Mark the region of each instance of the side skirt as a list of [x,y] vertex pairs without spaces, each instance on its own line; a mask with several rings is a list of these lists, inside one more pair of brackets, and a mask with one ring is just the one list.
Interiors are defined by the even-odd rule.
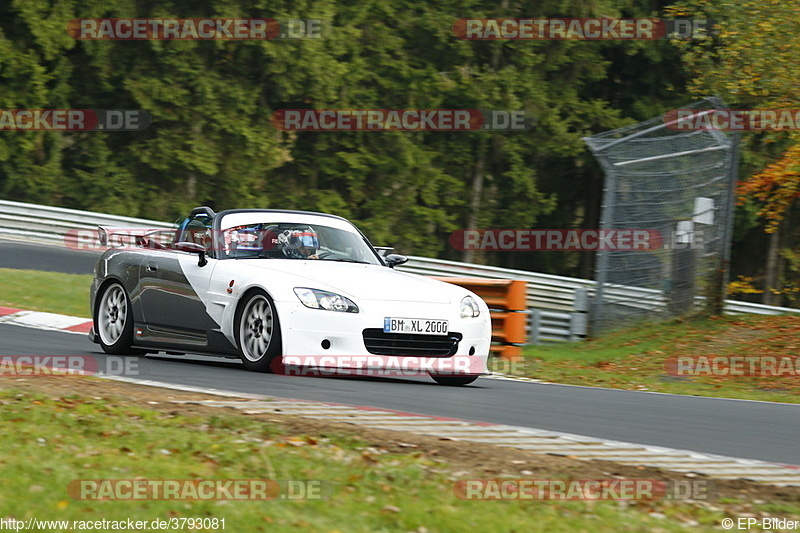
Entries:
[[238,350],[228,340],[219,329],[211,330],[204,334],[200,332],[193,332],[179,331],[171,329],[154,327],[149,325],[134,324],[134,341],[135,345],[150,349],[157,349],[161,351],[182,353],[187,352],[229,357],[238,357]]

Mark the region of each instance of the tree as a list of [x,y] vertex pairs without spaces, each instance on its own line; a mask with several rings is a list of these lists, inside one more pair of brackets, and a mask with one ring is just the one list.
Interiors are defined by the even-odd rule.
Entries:
[[[800,96],[795,89],[800,70],[796,60],[800,51],[800,40],[794,35],[800,21],[800,1],[768,0],[733,2],[718,0],[687,0],[673,5],[669,11],[676,17],[709,18],[718,22],[717,34],[705,40],[683,43],[684,60],[694,76],[690,89],[697,94],[717,93],[733,106],[748,109],[800,109]],[[786,261],[797,238],[796,216],[791,216],[792,211],[797,209],[800,196],[798,170],[800,163],[800,135],[796,131],[752,133],[745,137],[743,174],[747,176],[739,189],[741,204],[754,202],[763,221],[763,230],[770,235],[765,267],[763,303],[777,303],[784,284],[790,289],[799,285],[798,272],[788,272],[795,279],[785,280]]]
[[[534,6],[522,1],[438,0],[422,3],[410,0],[174,0],[109,4],[101,0],[16,0],[0,5],[0,98],[3,107],[144,109],[153,117],[151,128],[138,133],[23,133],[0,137],[0,194],[7,198],[168,220],[201,203],[219,209],[250,206],[328,211],[351,218],[378,243],[397,246],[400,252],[478,261],[563,274],[591,275],[591,254],[485,253],[466,256],[448,246],[450,232],[465,228],[542,228],[597,227],[603,177],[580,138],[658,113],[680,95],[682,74],[674,68],[676,50],[669,42],[575,41],[466,41],[453,34],[453,22],[461,17],[655,17],[660,4],[642,0],[547,0]],[[324,39],[265,41],[75,41],[64,32],[68,20],[85,17],[200,17],[204,16],[323,20]],[[438,109],[522,110],[537,123],[526,132],[286,132],[277,130],[269,118],[281,109]]]

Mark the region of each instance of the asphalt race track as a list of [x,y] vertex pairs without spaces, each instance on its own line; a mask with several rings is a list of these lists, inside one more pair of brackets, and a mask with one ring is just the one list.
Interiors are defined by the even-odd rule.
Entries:
[[71,250],[63,246],[52,246],[41,244],[24,243],[19,241],[0,238],[0,268],[21,269],[28,269],[75,274],[92,274],[94,264],[101,253],[95,252],[83,252]]
[[[530,427],[624,441],[800,465],[800,406],[792,405],[668,395],[486,379],[480,379],[473,385],[460,388],[442,387],[425,378],[401,380],[386,379],[290,377],[247,372],[236,360],[196,357],[151,356],[139,360],[137,378],[288,398],[326,401],[356,405],[366,405],[424,414]],[[103,353],[84,336],[0,324],[0,355],[98,355]]]
[[[303,399],[372,406],[430,415],[522,426],[629,442],[800,465],[800,405],[730,400],[509,381],[483,378],[468,387],[454,388],[439,386],[428,378],[390,379],[290,377],[247,372],[236,360],[198,356],[150,356],[138,360],[138,378],[156,381],[297,399]],[[0,355],[104,355],[86,336],[0,324]],[[90,273],[96,255],[43,246],[26,245],[0,240],[0,267],[46,269],[50,268],[72,273]]]

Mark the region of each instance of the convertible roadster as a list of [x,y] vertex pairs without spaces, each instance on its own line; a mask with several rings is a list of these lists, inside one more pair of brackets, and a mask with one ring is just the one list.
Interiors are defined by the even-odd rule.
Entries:
[[[172,354],[196,353],[240,358],[246,369],[267,372],[290,357],[318,360],[337,368],[341,359],[362,355],[389,365],[415,358],[445,362],[459,357],[469,363],[442,370],[446,365],[428,366],[432,378],[443,385],[469,384],[485,371],[491,338],[490,313],[484,301],[469,291],[457,286],[393,269],[408,259],[395,253],[383,256],[353,224],[341,217],[318,213],[278,210],[229,210],[216,213],[207,207],[197,207],[164,238],[163,230],[136,236],[134,246],[114,246],[105,251],[96,264],[91,291],[91,306],[94,324],[89,338],[109,354],[154,353],[162,351]],[[101,242],[108,242],[114,231],[100,227]]]

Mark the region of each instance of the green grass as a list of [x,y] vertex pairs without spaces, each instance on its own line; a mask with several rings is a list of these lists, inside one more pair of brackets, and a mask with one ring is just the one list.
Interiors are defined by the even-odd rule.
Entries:
[[751,356],[766,355],[791,357],[800,354],[800,316],[761,317],[751,316],[701,318],[639,325],[612,332],[597,339],[580,342],[526,347],[523,361],[513,365],[494,363],[499,369],[508,368],[510,373],[558,383],[695,395],[796,403],[800,403],[800,380],[797,375],[767,376],[674,376],[665,370],[665,362],[673,356]]
[[[454,497],[453,482],[467,477],[456,464],[448,464],[421,451],[402,455],[371,447],[369,442],[348,435],[290,435],[267,422],[234,413],[208,417],[119,404],[114,399],[82,396],[53,397],[6,390],[0,393],[0,423],[6,430],[0,433],[0,459],[4,481],[0,488],[0,516],[23,520],[32,517],[44,520],[146,520],[191,517],[225,518],[227,532],[274,531],[536,531],[686,531],[687,522],[692,521],[692,531],[710,531],[727,513],[722,507],[669,501],[623,504],[619,502],[467,501]],[[65,489],[75,479],[134,479],[246,479],[321,480],[326,486],[327,500],[302,501],[97,501],[72,499]],[[777,508],[781,514],[800,512],[799,506],[785,502]]]
[[77,275],[29,270],[0,269],[0,306],[50,312],[83,317],[89,317],[89,292],[92,279],[92,275]]

